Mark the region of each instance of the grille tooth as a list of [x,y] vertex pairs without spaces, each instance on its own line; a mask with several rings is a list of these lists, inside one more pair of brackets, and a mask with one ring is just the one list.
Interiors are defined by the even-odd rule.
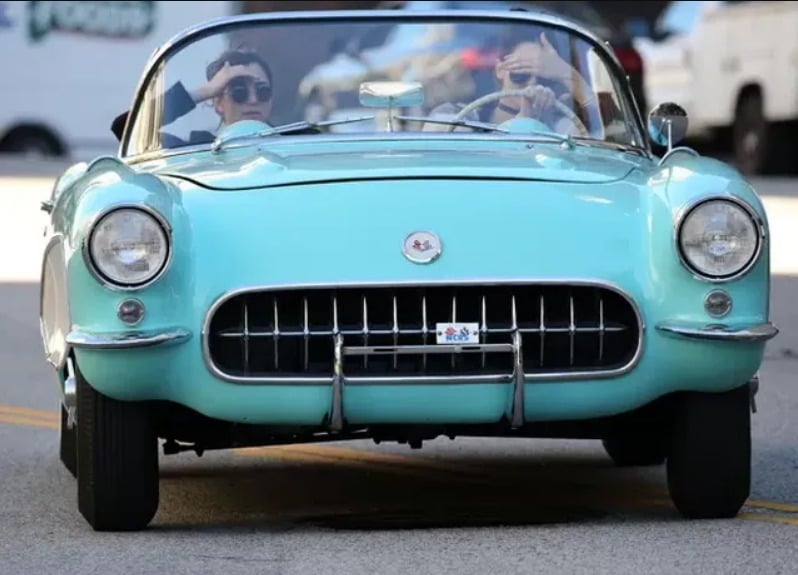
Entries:
[[[400,378],[472,376],[511,377],[513,373],[513,352],[509,349],[461,353],[435,353],[435,349],[420,349],[411,354],[393,352],[399,346],[435,346],[436,323],[453,321],[473,323],[478,329],[480,344],[521,344],[523,368],[526,377],[566,376],[571,373],[600,375],[625,368],[637,354],[641,330],[633,304],[619,293],[608,288],[589,285],[448,285],[385,287],[322,287],[306,289],[280,289],[245,292],[229,298],[214,310],[206,336],[208,357],[216,369],[231,379],[254,380],[275,378],[332,380],[334,375],[336,335],[342,339],[342,378]],[[365,347],[372,353],[347,353],[347,349]]]

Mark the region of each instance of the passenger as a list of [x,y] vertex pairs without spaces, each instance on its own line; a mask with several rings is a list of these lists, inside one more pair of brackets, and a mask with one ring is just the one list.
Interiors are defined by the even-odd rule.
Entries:
[[[195,109],[200,102],[212,101],[214,109],[220,118],[221,126],[226,126],[238,121],[248,119],[266,122],[272,110],[273,90],[272,73],[267,63],[254,52],[239,50],[228,50],[208,66],[206,70],[207,82],[192,92],[188,91],[182,83],[178,82],[165,92],[162,126],[167,126]],[[170,147],[212,142],[216,135],[208,131],[192,131],[187,142],[168,134],[164,134],[164,147]],[[120,141],[129,114],[128,110],[115,118],[110,129]]]

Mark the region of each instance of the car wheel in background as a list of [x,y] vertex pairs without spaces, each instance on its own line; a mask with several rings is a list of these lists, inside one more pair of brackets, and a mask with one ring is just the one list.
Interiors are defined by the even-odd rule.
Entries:
[[9,152],[34,157],[53,157],[62,156],[64,152],[62,147],[53,135],[41,128],[26,126],[13,129],[7,134],[0,145],[0,151],[5,152]]
[[795,122],[769,122],[765,114],[763,98],[759,92],[750,90],[742,94],[737,110],[732,139],[734,163],[742,173],[748,175],[784,173],[794,173],[794,158],[790,157],[795,132],[798,127]]

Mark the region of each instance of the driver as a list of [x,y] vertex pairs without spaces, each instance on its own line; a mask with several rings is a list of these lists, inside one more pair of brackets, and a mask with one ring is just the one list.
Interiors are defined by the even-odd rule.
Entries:
[[[272,73],[267,63],[254,52],[242,50],[228,50],[221,55],[206,68],[207,82],[191,93],[179,81],[164,93],[164,110],[162,118],[162,126],[168,125],[192,111],[201,102],[210,101],[219,117],[222,127],[241,120],[250,119],[265,122],[271,113],[273,94]],[[170,135],[163,134],[164,145],[170,147],[211,142],[216,137],[209,131],[192,131],[187,142]],[[122,113],[114,119],[110,129],[120,141],[129,112]]]
[[[516,118],[532,118],[540,120],[557,132],[577,134],[576,128],[568,118],[564,118],[554,104],[558,101],[573,109],[577,116],[586,126],[590,126],[590,113],[595,106],[589,85],[574,67],[567,63],[550,43],[544,31],[537,39],[531,39],[526,31],[523,37],[516,36],[505,39],[501,46],[500,56],[494,68],[496,91],[515,90],[529,88],[529,95],[505,96],[496,101],[488,103],[473,111],[466,119],[497,124]],[[464,106],[447,103],[434,109],[430,115],[454,115]],[[448,130],[446,126],[428,124],[424,130]]]

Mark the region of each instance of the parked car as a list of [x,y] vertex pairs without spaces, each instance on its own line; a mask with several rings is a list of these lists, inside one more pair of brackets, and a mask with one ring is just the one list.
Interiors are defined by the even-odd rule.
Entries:
[[798,128],[798,83],[794,72],[798,50],[798,2],[720,1],[669,1],[649,34],[643,33],[635,41],[647,66],[646,91],[650,100],[671,100],[680,102],[692,118],[688,137],[694,141],[709,144],[730,152],[736,166],[746,175],[795,172],[795,156],[792,143]]
[[[159,439],[166,454],[256,445],[372,439],[420,444],[439,436],[598,438],[616,465],[666,465],[671,499],[684,518],[734,517],[750,493],[752,396],[767,341],[778,333],[768,316],[770,235],[765,210],[755,189],[730,166],[674,145],[684,134],[688,119],[678,104],[662,103],[643,122],[615,55],[591,30],[549,15],[508,11],[492,17],[455,11],[432,17],[421,11],[259,13],[217,20],[193,27],[163,46],[149,60],[129,109],[113,124],[121,139],[118,154],[74,165],[61,174],[43,208],[49,214],[40,288],[42,341],[61,390],[60,458],[77,479],[77,508],[94,530],[143,530],[159,509]],[[424,83],[403,80],[362,82],[358,102],[370,115],[278,125],[270,121],[273,102],[295,98],[297,85],[270,72],[323,28],[341,37],[360,37],[373,27],[412,24],[431,35],[470,34],[472,27],[518,41],[510,55],[545,49],[548,64],[536,78],[578,78],[577,90],[538,85],[508,64],[494,70],[503,86],[428,110]],[[282,38],[283,51],[260,54],[250,49],[261,37]],[[475,87],[465,79],[449,93],[458,97]],[[649,138],[670,150],[662,157],[652,155]],[[568,46],[574,68],[556,51]],[[332,123],[345,123],[354,129],[334,133]]]

